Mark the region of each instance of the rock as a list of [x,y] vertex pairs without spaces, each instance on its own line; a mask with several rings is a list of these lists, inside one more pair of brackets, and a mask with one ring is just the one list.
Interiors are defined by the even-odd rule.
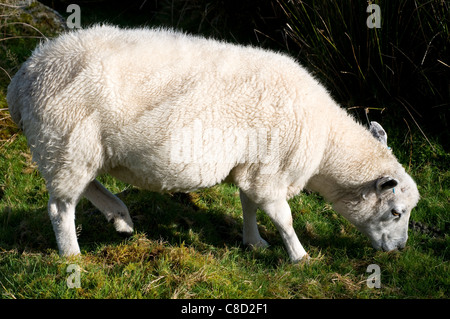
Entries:
[[29,28],[42,34],[40,35],[52,36],[68,30],[65,19],[56,11],[35,0],[16,0],[14,1],[6,1],[5,6],[1,8],[4,10],[2,16],[6,19],[8,23],[29,25]]

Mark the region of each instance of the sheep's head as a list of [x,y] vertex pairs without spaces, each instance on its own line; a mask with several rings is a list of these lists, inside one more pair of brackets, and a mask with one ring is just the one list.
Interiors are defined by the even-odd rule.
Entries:
[[334,204],[335,209],[339,212],[357,227],[360,231],[368,236],[371,241],[374,248],[388,251],[400,248],[404,248],[408,237],[408,227],[411,210],[415,207],[419,199],[419,193],[416,185],[409,175],[403,172],[398,179],[390,176],[381,177],[365,185],[352,195],[344,196]]
[[[367,235],[370,239],[374,248],[389,251],[404,247],[408,237],[408,227],[411,211],[417,204],[420,196],[416,185],[412,178],[407,174],[401,165],[398,165],[397,171],[392,174],[394,176],[382,176],[341,197],[334,205],[335,209],[350,221],[363,233]],[[374,137],[387,146],[387,135],[383,128],[377,122],[371,122],[370,130]]]

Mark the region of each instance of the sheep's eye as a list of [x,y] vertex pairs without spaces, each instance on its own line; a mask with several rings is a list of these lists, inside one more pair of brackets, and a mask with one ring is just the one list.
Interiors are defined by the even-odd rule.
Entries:
[[391,212],[393,216],[397,217],[401,217],[401,213],[396,210],[397,209],[392,209]]

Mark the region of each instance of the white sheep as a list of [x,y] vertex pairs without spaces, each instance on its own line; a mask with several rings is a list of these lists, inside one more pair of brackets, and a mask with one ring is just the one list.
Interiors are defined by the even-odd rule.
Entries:
[[35,162],[46,181],[50,196],[48,209],[61,255],[80,254],[75,227],[75,206],[83,195],[113,221],[118,232],[132,233],[133,224],[126,206],[95,179],[99,174],[108,173],[123,181],[147,189],[164,192],[177,191],[187,192],[225,182],[231,182],[239,187],[243,213],[243,239],[245,244],[258,247],[268,245],[258,232],[255,212],[259,207],[271,218],[282,236],[291,260],[295,262],[308,257],[293,228],[291,212],[287,200],[305,188],[317,191],[334,204],[334,208],[370,238],[374,248],[390,250],[405,246],[410,212],[420,199],[416,185],[385,144],[373,138],[369,131],[357,123],[336,104],[324,88],[294,60],[284,55],[256,48],[234,45],[166,30],[144,29],[125,30],[110,26],[95,26],[88,29],[68,33],[39,45],[13,78],[8,89],[7,100],[12,118],[24,131]]

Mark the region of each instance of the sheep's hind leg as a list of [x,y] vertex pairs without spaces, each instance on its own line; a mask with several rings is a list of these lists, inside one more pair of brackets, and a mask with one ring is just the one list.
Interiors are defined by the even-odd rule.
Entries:
[[240,198],[242,206],[243,214],[243,244],[253,248],[264,248],[270,246],[260,235],[257,224],[256,217],[257,205],[252,201],[240,190]]
[[123,202],[117,197],[107,190],[101,183],[95,180],[89,184],[84,193],[84,196],[95,206],[103,213],[108,221],[113,221],[115,228],[118,232],[123,234],[130,235],[133,231],[133,223],[130,216],[127,208]]

